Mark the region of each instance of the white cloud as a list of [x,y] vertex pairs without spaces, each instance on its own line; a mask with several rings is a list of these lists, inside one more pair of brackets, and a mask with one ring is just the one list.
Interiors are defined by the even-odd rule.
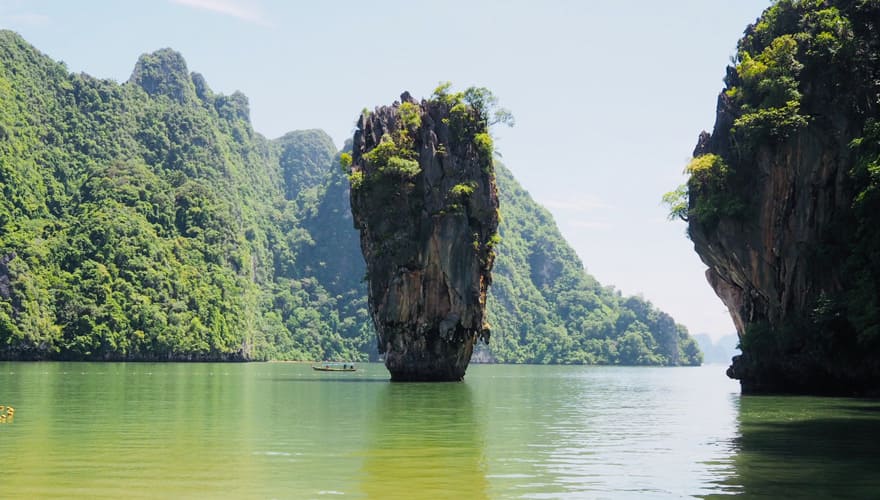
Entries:
[[243,21],[266,26],[270,25],[259,6],[252,1],[244,0],[171,0],[171,2],[176,4],[212,12],[236,18]]

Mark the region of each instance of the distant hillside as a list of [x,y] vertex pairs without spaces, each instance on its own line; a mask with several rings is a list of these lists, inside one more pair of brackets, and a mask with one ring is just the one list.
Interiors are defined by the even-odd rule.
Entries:
[[703,360],[704,364],[721,364],[728,365],[733,357],[741,353],[738,347],[739,340],[736,334],[726,335],[714,342],[709,335],[701,333],[693,336],[703,354]]
[[[195,360],[308,359],[376,359],[375,335],[367,313],[363,263],[349,208],[347,180],[337,165],[338,151],[323,131],[297,131],[269,141],[252,130],[246,96],[214,94],[201,75],[189,72],[181,55],[167,48],[141,57],[128,81],[122,84],[71,73],[10,31],[0,31],[0,212],[0,359]],[[492,342],[480,355],[505,362],[562,363],[693,364],[701,360],[697,345],[682,326],[641,298],[625,297],[592,279],[559,233],[550,214],[530,198],[503,166],[497,166],[502,207],[501,241],[489,301]]]

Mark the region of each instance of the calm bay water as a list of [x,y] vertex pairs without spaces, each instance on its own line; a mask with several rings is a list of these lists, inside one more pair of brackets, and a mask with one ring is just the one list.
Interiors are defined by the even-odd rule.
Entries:
[[319,373],[302,364],[268,363],[234,364],[0,363],[0,404],[16,407],[14,423],[0,425],[0,498],[238,497],[245,498],[672,498],[740,494],[770,498],[793,497],[877,498],[880,494],[880,402],[829,398],[740,397],[737,384],[724,377],[723,367],[663,368],[504,366],[472,365],[463,384],[391,384],[382,365],[361,365],[356,373]]

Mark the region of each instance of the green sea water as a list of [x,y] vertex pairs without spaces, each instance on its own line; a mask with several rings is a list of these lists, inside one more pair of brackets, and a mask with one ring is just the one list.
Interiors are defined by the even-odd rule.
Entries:
[[0,498],[320,498],[684,498],[734,494],[770,498],[880,498],[880,402],[829,398],[739,396],[738,385],[724,377],[724,367],[666,368],[515,366],[474,365],[463,383],[425,384],[391,384],[382,365],[361,365],[355,373],[319,373],[302,364],[272,363],[232,364],[0,363],[0,404],[15,407],[14,421],[0,425]]

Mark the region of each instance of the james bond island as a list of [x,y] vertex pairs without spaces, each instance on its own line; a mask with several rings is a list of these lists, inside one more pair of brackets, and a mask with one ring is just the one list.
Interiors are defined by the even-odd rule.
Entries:
[[707,279],[730,311],[739,334],[743,354],[735,358],[727,374],[741,381],[743,393],[775,392],[856,395],[880,394],[880,156],[880,57],[880,4],[873,2],[825,1],[777,1],[740,39],[735,65],[727,69],[726,88],[719,97],[714,132],[702,134],[687,172],[691,175],[687,185],[667,195],[673,213],[688,221],[688,232],[701,259],[708,265]]
[[486,320],[486,297],[495,256],[493,248],[498,242],[499,207],[493,163],[493,144],[488,132],[490,108],[495,99],[484,89],[471,89],[458,93],[448,93],[448,86],[440,86],[430,100],[416,101],[406,91],[395,104],[363,112],[356,127],[351,158],[343,157],[346,164],[350,159],[351,204],[355,227],[360,231],[361,248],[366,262],[370,312],[378,335],[378,349],[385,354],[385,364],[396,381],[457,381],[463,378],[477,340],[489,341],[489,330]]

